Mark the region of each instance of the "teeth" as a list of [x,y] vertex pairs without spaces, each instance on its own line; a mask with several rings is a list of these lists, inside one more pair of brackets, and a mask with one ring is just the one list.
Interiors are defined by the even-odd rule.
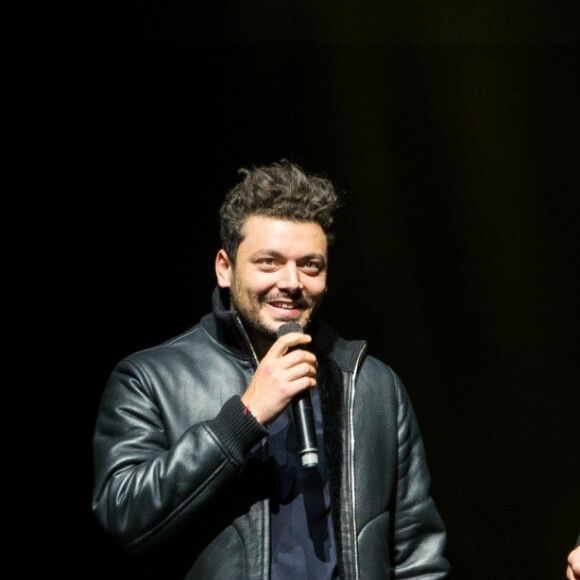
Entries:
[[282,303],[275,303],[274,305],[279,308],[286,309],[292,309],[293,307],[293,305],[292,304]]

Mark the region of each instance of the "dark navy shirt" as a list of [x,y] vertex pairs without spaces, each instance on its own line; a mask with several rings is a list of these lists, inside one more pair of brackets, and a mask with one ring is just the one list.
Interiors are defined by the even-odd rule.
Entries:
[[269,426],[270,432],[268,437],[269,459],[274,471],[273,486],[271,501],[271,529],[272,549],[271,572],[272,580],[325,580],[338,578],[336,548],[331,515],[330,498],[322,431],[322,414],[317,389],[312,389],[311,394],[317,437],[319,462],[317,467],[308,470],[302,467],[290,406]]

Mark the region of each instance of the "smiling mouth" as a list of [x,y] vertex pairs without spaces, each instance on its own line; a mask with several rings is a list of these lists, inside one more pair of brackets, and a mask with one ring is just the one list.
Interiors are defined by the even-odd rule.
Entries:
[[302,307],[301,305],[292,303],[285,302],[271,301],[273,302],[268,302],[269,305],[276,308],[288,310],[292,310],[301,309]]
[[307,310],[310,306],[309,302],[301,296],[282,295],[278,293],[277,295],[263,296],[261,301],[273,308],[284,310]]

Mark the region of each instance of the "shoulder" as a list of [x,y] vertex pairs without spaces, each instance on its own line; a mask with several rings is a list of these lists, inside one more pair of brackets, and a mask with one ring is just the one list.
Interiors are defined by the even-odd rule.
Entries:
[[372,355],[367,354],[361,362],[358,378],[359,384],[367,384],[381,390],[389,390],[396,398],[406,397],[406,393],[404,385],[401,379],[395,370],[388,364]]
[[387,383],[397,390],[405,390],[404,384],[400,376],[390,364],[370,354],[367,354],[364,359],[360,370],[381,378],[381,380]]
[[153,358],[160,356],[166,353],[177,352],[181,350],[188,350],[191,345],[205,339],[200,322],[184,331],[155,345],[136,351],[126,357],[126,360],[131,360]]
[[155,374],[167,372],[163,369],[179,368],[194,361],[208,356],[212,346],[212,340],[204,330],[201,324],[197,324],[170,338],[166,339],[155,345],[135,351],[119,360],[115,367],[116,372],[142,373],[147,374],[153,373]]

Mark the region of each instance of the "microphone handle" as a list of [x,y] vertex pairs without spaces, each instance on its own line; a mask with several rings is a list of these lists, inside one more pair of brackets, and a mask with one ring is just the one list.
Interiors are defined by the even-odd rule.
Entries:
[[293,398],[291,404],[301,460],[303,468],[308,469],[315,468],[318,464],[318,452],[311,397],[309,389],[300,393]]
[[[291,404],[294,424],[303,468],[308,469],[318,466],[318,453],[313,411],[310,391],[306,390],[298,394],[292,399]],[[302,326],[294,322],[290,322],[281,325],[278,329],[277,333],[278,337],[289,332],[304,332]],[[301,347],[294,347],[288,350],[295,350]]]

